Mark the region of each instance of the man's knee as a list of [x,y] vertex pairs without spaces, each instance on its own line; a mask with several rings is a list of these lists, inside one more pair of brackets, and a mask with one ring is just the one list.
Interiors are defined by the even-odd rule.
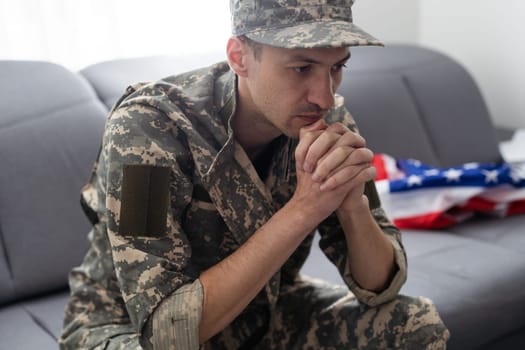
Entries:
[[450,334],[443,322],[434,304],[430,299],[422,297],[412,297],[400,296],[391,303],[395,304],[394,310],[399,310],[392,317],[394,327],[400,330],[397,339],[401,349],[421,349],[432,350],[445,349]]
[[415,297],[399,296],[392,301],[376,307],[367,309],[358,322],[358,326],[356,330],[358,341],[358,348],[391,349],[423,349],[432,350],[445,349],[449,337],[449,333],[432,301],[422,297]]

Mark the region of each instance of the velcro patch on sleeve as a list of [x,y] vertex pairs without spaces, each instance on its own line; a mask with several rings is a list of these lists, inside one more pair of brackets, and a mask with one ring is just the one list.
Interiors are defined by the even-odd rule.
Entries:
[[141,165],[124,165],[123,171],[119,233],[128,235],[141,236],[156,236],[165,233],[169,200],[169,182],[170,168],[164,167]]

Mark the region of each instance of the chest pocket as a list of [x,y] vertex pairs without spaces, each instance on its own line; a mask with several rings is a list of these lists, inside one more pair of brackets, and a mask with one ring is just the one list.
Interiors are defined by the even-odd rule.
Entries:
[[199,185],[195,185],[191,201],[187,208],[183,217],[182,224],[191,246],[192,251],[192,255],[191,259],[195,267],[200,271],[207,269],[227,256],[237,248],[237,246],[229,231],[227,226],[217,210],[209,195],[205,189]]

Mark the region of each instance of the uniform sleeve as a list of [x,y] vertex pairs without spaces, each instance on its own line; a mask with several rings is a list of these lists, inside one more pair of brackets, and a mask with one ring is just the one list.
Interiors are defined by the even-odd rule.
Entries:
[[152,321],[152,327],[157,333],[152,337],[152,341],[154,349],[199,349],[199,336],[198,332],[202,309],[203,290],[199,280],[195,280],[193,284],[183,286],[163,301],[154,313]]
[[190,177],[191,160],[174,121],[156,109],[146,105],[130,104],[116,109],[108,120],[101,157],[103,161],[98,171],[102,173],[105,191],[105,211],[114,267],[122,295],[131,320],[141,338],[141,345],[147,349],[164,349],[173,348],[173,344],[188,344],[177,348],[198,349],[198,333],[203,297],[197,274],[191,265],[191,249],[186,233],[182,230],[181,218],[186,207],[191,200],[192,188]]
[[[394,255],[396,271],[387,288],[378,293],[361,288],[354,279],[350,271],[346,242],[343,230],[335,214],[326,219],[319,227],[319,231],[321,235],[320,246],[326,255],[335,265],[338,269],[344,281],[357,298],[362,302],[368,305],[373,306],[392,300],[397,296],[407,277],[407,268],[406,253],[402,244],[400,230],[390,222],[381,206],[380,200],[374,182],[371,181],[365,185],[365,195],[369,198],[371,214],[385,235],[390,241],[394,249]],[[344,102],[341,96],[337,96],[336,103],[336,107],[330,117],[330,122],[341,122],[349,127],[353,131],[358,132],[358,128],[353,118],[344,106]],[[365,139],[367,135],[363,135]]]
[[[406,280],[407,274],[407,264],[405,251],[401,241],[401,233],[387,218],[382,208],[379,207],[371,209],[372,215],[385,235],[390,241],[394,249],[395,273],[391,279],[388,286],[382,291],[378,293],[361,288],[354,279],[351,273],[349,262],[345,236],[342,228],[335,214],[332,215],[318,227],[321,237],[319,244],[322,250],[331,262],[332,261],[339,271],[344,281],[352,292],[357,297],[359,301],[371,306],[375,306],[389,301],[395,298]],[[373,186],[368,186],[369,190]]]

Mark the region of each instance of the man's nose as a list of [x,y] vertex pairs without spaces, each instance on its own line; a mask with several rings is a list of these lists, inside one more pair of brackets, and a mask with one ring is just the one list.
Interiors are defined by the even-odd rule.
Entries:
[[331,75],[329,75],[316,80],[312,82],[312,85],[309,92],[309,102],[318,105],[321,109],[326,110],[332,108],[335,102],[334,93],[334,88],[333,79]]

